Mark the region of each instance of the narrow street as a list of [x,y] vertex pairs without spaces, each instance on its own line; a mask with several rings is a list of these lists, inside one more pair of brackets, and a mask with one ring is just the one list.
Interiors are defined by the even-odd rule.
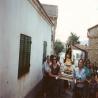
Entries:
[[[57,98],[72,98],[72,93],[69,91],[65,92],[67,93],[60,95],[62,96],[54,97]],[[40,94],[35,98],[45,98],[42,96],[40,96]],[[46,97],[47,98],[54,98],[52,97],[48,97],[50,96]]]
[[[28,96],[24,97],[27,98],[44,98],[43,94],[41,90],[39,90],[39,91],[36,96],[37,97],[33,96],[33,91],[30,92]],[[72,97],[72,91],[68,90],[66,90],[66,93],[63,93],[59,96],[55,98],[73,98]],[[46,98],[54,98],[54,97],[47,96]]]
[[0,14],[1,12],[0,19],[0,98],[81,98],[98,98],[98,0],[0,0]]

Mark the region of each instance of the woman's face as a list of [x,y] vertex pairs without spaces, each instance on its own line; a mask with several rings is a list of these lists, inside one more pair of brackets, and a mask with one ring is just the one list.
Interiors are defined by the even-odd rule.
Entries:
[[57,61],[56,58],[53,58],[53,64],[56,64]]
[[78,68],[82,68],[83,66],[83,60],[79,60],[78,66],[80,67]]

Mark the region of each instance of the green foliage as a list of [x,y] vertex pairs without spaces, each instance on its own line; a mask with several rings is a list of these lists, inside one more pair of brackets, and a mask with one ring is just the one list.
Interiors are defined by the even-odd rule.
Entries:
[[61,41],[57,40],[56,39],[54,46],[54,50],[56,55],[60,55],[58,54],[63,51],[64,47],[63,43]]
[[75,33],[71,32],[69,38],[68,36],[67,44],[71,44],[74,45],[75,44],[79,44],[80,43],[79,38]]

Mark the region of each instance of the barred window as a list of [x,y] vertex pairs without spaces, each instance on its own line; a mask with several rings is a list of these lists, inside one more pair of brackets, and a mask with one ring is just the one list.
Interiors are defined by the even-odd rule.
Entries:
[[23,34],[20,34],[20,46],[19,57],[19,61],[18,74],[18,80],[20,78],[29,72],[30,66],[30,61],[31,47],[31,37]]

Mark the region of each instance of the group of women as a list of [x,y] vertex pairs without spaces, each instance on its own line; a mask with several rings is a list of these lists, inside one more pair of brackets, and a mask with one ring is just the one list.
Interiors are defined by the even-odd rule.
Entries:
[[94,71],[94,66],[89,62],[91,61],[87,59],[87,60],[80,59],[78,63],[78,67],[74,69],[73,75],[74,83],[75,84],[73,90],[73,97],[76,98],[98,98],[98,77],[96,76],[98,76],[95,70]]
[[97,74],[94,72],[93,67],[90,63],[90,61],[89,60],[85,60],[85,61],[82,59],[81,58],[78,62],[78,67],[74,68],[72,65],[72,61],[71,63],[70,60],[68,60],[62,64],[61,64],[59,60],[60,58],[53,55],[49,56],[47,56],[46,59],[43,64],[43,93],[45,98],[49,97],[49,96],[53,98],[57,98],[60,95],[61,89],[67,89],[69,86],[69,82],[64,80],[64,86],[65,87],[61,88],[60,83],[61,83],[60,81],[62,80],[58,79],[58,76],[62,74],[62,72],[65,73],[69,71],[73,76],[73,84],[74,84],[72,88],[73,90],[73,98],[98,98],[98,83]]

